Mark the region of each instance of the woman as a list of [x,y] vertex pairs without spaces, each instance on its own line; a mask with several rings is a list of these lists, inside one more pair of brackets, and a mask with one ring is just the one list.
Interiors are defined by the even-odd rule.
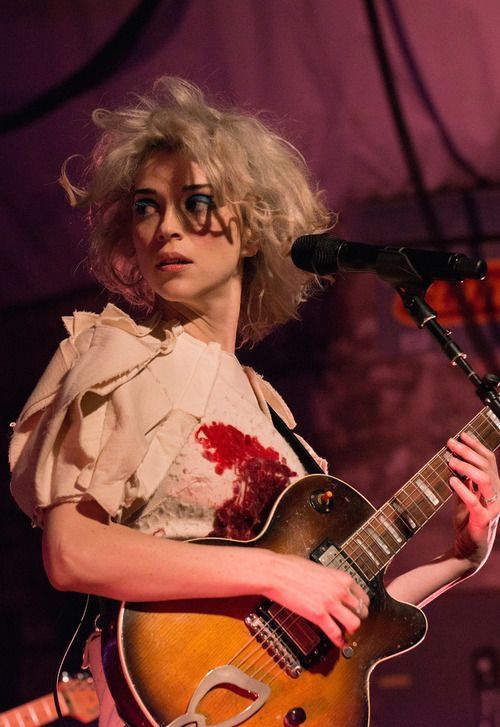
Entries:
[[[134,108],[95,112],[94,121],[103,130],[82,188],[73,187],[64,171],[62,182],[73,204],[88,206],[91,229],[91,260],[94,273],[108,289],[153,315],[141,325],[110,304],[100,316],[81,313],[66,321],[70,337],[64,341],[21,415],[12,443],[13,493],[20,506],[43,530],[43,558],[50,582],[58,589],[79,591],[124,601],[154,601],[263,595],[313,622],[340,648],[368,614],[369,596],[348,573],[264,548],[219,547],[183,541],[210,534],[243,540],[257,535],[280,492],[306,471],[298,456],[272,425],[268,404],[293,428],[293,418],[276,392],[250,370],[241,367],[234,355],[236,343],[253,343],[290,318],[315,285],[315,278],[294,268],[287,256],[292,240],[303,233],[326,231],[331,221],[318,193],[311,190],[304,165],[297,151],[250,115],[209,107],[198,89],[183,80],[166,78],[159,81],[156,97],[140,100]],[[454,544],[440,559],[396,579],[388,588],[392,596],[420,605],[481,567],[492,547],[499,510],[499,479],[493,454],[476,439],[464,433],[461,441],[449,440],[451,485],[460,500]],[[101,724],[121,723],[106,688],[100,665],[98,638],[92,639],[88,651],[101,699]]]

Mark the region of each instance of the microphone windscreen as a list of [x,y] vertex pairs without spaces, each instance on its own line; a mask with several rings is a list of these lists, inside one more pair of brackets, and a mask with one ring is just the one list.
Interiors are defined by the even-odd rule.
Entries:
[[323,275],[335,272],[337,268],[337,257],[339,249],[343,243],[341,239],[334,238],[328,235],[312,234],[299,237],[292,245],[291,256],[293,263],[299,268],[316,274]]

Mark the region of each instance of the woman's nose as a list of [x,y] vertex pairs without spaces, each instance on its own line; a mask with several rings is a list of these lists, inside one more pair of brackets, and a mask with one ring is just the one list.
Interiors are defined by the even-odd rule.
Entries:
[[166,210],[159,224],[157,232],[157,237],[161,240],[166,240],[172,238],[180,239],[183,234],[183,223],[180,215],[174,206],[169,206]]

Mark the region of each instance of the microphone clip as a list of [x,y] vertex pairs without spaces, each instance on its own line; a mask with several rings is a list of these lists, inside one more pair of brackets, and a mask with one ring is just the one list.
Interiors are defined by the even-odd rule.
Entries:
[[416,269],[410,260],[404,248],[399,250],[392,248],[387,248],[379,251],[376,260],[376,272],[378,277],[382,280],[386,282],[398,291],[413,295],[424,295],[433,280],[424,278]]

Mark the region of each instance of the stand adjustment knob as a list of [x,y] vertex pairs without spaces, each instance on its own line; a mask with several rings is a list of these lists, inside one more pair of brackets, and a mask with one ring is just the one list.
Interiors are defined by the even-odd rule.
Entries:
[[295,727],[305,722],[306,720],[306,714],[305,710],[301,707],[295,707],[288,712],[285,717],[284,722],[284,727]]

